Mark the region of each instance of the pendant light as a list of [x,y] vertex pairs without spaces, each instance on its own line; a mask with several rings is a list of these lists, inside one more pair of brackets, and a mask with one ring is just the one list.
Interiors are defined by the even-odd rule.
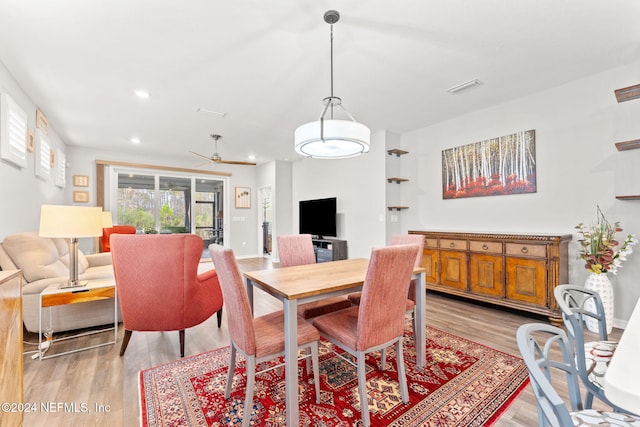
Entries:
[[[324,15],[324,19],[331,27],[331,60],[330,64],[331,70],[331,95],[323,99],[324,108],[318,121],[310,122],[299,126],[295,131],[294,139],[296,152],[304,156],[321,159],[337,159],[353,157],[369,152],[370,140],[370,131],[368,127],[356,121],[350,113],[343,107],[341,98],[334,96],[333,91],[333,24],[339,20],[340,16],[336,10],[329,10]],[[340,107],[351,120],[340,120],[334,119],[334,111],[335,107]]]

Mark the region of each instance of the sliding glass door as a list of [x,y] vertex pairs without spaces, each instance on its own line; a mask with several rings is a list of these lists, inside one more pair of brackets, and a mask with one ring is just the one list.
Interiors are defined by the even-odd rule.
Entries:
[[115,191],[111,191],[111,211],[116,210],[117,224],[126,224],[135,226],[139,233],[194,233],[202,236],[206,248],[211,243],[224,244],[224,193],[225,179],[204,178],[193,175],[187,175],[160,173],[155,174],[148,171],[114,170],[111,181],[114,185]]

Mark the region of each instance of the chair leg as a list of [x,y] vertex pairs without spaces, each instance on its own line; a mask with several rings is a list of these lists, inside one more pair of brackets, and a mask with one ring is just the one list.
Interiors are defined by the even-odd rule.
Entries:
[[[310,344],[311,357],[313,366],[313,371],[315,387],[316,399],[316,403],[319,404],[320,402],[320,387],[319,364],[319,360],[318,343],[317,341]],[[309,360],[307,357],[307,361]]]
[[398,380],[400,385],[401,397],[405,404],[409,402],[408,388],[407,383],[405,368],[402,342],[404,338],[400,337],[397,342],[396,347],[396,358],[397,364]]
[[357,352],[357,369],[358,385],[360,400],[361,411],[363,426],[366,427],[370,427],[370,420],[368,406],[368,396],[366,386],[366,376],[365,353],[361,352]]
[[119,356],[123,356],[125,352],[132,334],[132,330],[126,330],[125,328],[125,331],[120,351]]
[[242,422],[242,427],[249,427],[252,414],[253,410],[253,400],[255,380],[256,361],[255,356],[247,356],[246,361],[246,372],[247,380],[245,393],[245,397],[244,412]]
[[225,399],[229,399],[230,395],[233,378],[233,374],[235,369],[236,351],[235,347],[233,343],[231,343],[230,350],[230,356],[229,367],[227,377],[227,382],[225,388]]
[[184,329],[179,331],[180,351],[180,357],[182,358],[184,357],[185,337],[185,331]]
[[386,364],[386,348],[383,348],[381,351],[381,361],[380,370],[383,371],[385,370]]
[[218,311],[217,312],[217,325],[219,329],[221,327],[222,317],[222,308]]

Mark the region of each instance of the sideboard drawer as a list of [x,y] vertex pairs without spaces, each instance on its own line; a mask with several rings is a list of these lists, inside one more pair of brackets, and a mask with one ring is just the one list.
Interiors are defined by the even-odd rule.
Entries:
[[440,242],[440,249],[455,250],[465,250],[467,249],[466,240],[441,239]]
[[542,257],[546,257],[546,245],[532,244],[528,244],[506,243],[506,254],[510,256],[521,256]]
[[502,242],[472,241],[469,242],[471,252],[478,252],[483,253],[502,254]]
[[427,248],[437,248],[438,244],[438,242],[436,238],[431,238],[425,237],[424,243],[424,247]]

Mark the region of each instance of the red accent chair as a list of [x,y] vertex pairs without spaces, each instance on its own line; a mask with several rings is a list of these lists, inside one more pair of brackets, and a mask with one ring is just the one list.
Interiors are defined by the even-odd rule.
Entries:
[[114,225],[113,227],[107,228],[103,228],[103,234],[100,240],[101,248],[102,252],[110,252],[110,236],[113,234],[136,234],[137,231],[135,227],[131,225]]
[[402,401],[407,404],[409,399],[402,347],[404,332],[404,321],[406,298],[419,246],[411,245],[399,245],[373,249],[364,282],[359,305],[315,318],[312,323],[320,332],[321,336],[356,357],[359,396],[361,404],[362,422],[363,426],[368,427],[370,423],[366,385],[366,353],[381,350],[395,344],[396,352],[397,372]]
[[[311,235],[307,234],[299,234],[297,235],[285,235],[277,236],[280,263],[280,267],[284,267],[310,264],[314,264],[316,261]],[[350,307],[352,305],[347,298],[343,296],[337,296],[298,305],[297,310],[298,315],[305,319],[310,319],[317,316]]]
[[195,326],[203,322],[217,312],[218,327],[221,326],[223,298],[216,270],[210,270],[201,274],[197,272],[203,249],[203,241],[199,236],[191,234],[147,235],[134,235],[114,234],[111,239],[113,266],[118,296],[125,332],[119,356],[124,354],[133,331],[179,331],[180,345],[180,356],[184,358],[184,343],[185,329]]

